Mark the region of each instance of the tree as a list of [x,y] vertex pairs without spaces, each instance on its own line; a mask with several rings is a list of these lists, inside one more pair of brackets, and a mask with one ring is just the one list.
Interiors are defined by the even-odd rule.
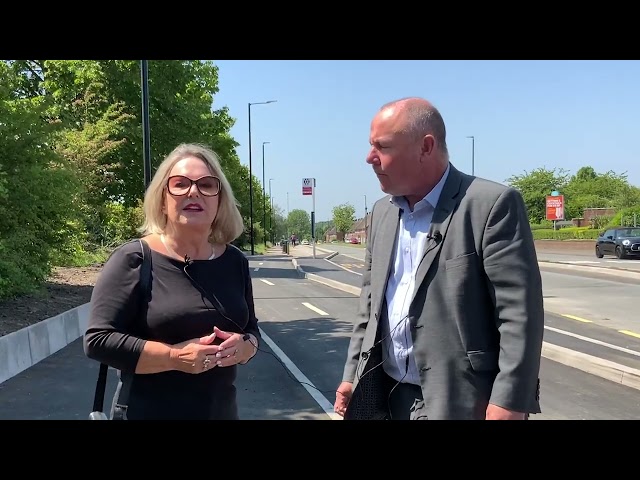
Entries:
[[[44,90],[56,100],[49,114],[60,121],[65,128],[80,129],[86,123],[97,123],[113,105],[123,105],[121,112],[128,118],[120,124],[120,130],[110,140],[125,140],[100,160],[107,176],[119,179],[100,186],[104,200],[121,200],[128,205],[134,205],[142,196],[144,191],[141,116],[140,62],[131,60],[103,60],[99,61],[44,61]],[[218,91],[218,69],[210,61],[149,61],[149,111],[151,131],[152,170],[178,143],[189,142],[203,143],[213,148],[220,156],[222,165],[237,195],[243,198],[244,186],[236,181],[241,166],[234,149],[238,146],[229,133],[234,122],[226,108],[212,110],[213,98]],[[89,89],[94,101],[81,101]]]
[[335,226],[337,232],[345,233],[349,231],[353,225],[355,221],[355,209],[350,203],[346,203],[334,207],[332,210],[333,218],[333,223]]
[[311,224],[310,215],[307,211],[300,209],[295,209],[290,211],[287,219],[288,231],[289,235],[296,235],[298,239],[309,239],[311,236]]
[[[88,177],[82,179],[96,205],[117,201],[133,208],[143,197],[144,186],[143,175],[140,64],[136,60],[60,61],[25,60],[5,62],[17,77],[14,87],[21,96],[33,98],[44,97],[48,99],[48,108],[41,117],[56,124],[69,133],[62,136],[60,146],[72,162],[94,167]],[[227,107],[214,108],[214,96],[218,91],[218,67],[209,61],[172,61],[149,61],[149,106],[152,174],[163,158],[178,144],[184,142],[202,143],[212,148],[219,155],[222,168],[232,187],[245,222],[245,230],[249,232],[249,181],[248,168],[241,164],[235,150],[239,145],[229,134],[235,120],[230,117]],[[254,178],[254,206],[262,205],[262,189],[258,180]],[[246,233],[239,241],[249,241]],[[86,141],[91,145],[82,145]]]
[[274,212],[272,220],[271,229],[273,237],[276,242],[282,239],[288,237],[288,233],[287,220],[284,215],[282,208],[274,204]]
[[322,221],[316,223],[316,237],[319,239],[324,239],[326,233],[332,226],[332,222],[330,221]]
[[569,177],[568,172],[563,169],[555,169],[537,168],[530,172],[519,175],[515,175],[507,179],[507,183],[518,190],[523,197],[528,213],[530,223],[537,224],[546,218],[546,196],[555,190],[563,191],[568,181]]
[[529,213],[530,223],[539,223],[545,219],[545,198],[552,190],[558,190],[564,196],[565,204],[565,219],[581,218],[585,208],[610,208],[621,209],[640,205],[640,189],[629,184],[626,174],[618,174],[611,171],[601,174],[597,173],[591,166],[586,166],[579,169],[574,176],[570,176],[563,170],[549,170],[541,168],[525,174],[511,177],[507,182],[519,190],[522,194]]
[[49,275],[53,259],[58,252],[71,252],[78,247],[78,236],[83,233],[75,207],[80,188],[72,171],[50,146],[58,125],[44,121],[48,104],[44,97],[31,98],[25,94],[25,79],[16,72],[15,64],[0,61],[0,299],[32,291]]

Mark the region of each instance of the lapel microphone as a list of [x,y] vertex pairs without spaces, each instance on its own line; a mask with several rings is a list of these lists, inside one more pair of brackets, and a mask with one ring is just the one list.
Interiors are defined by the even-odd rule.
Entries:
[[437,242],[435,243],[440,243],[442,239],[442,235],[439,231],[435,231],[433,235],[429,234],[427,234],[426,238],[430,240],[434,240]]

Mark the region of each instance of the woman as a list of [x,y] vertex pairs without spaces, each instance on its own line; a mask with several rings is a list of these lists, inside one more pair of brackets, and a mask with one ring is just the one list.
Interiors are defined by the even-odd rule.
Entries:
[[142,250],[138,241],[126,243],[114,251],[104,267],[92,293],[89,326],[83,338],[86,356],[121,370],[123,381],[129,379],[126,419],[238,419],[235,382],[238,366],[246,363],[257,353],[259,332],[255,315],[251,279],[246,256],[230,243],[243,232],[243,224],[233,193],[214,153],[201,145],[183,144],[170,153],[159,167],[146,192],[144,204],[145,221],[141,228],[143,239],[151,249],[152,268],[151,293],[146,316],[136,314],[145,298],[139,287]]

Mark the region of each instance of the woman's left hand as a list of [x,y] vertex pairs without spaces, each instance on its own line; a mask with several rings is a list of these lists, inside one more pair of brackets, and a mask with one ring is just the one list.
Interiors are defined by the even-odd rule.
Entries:
[[236,333],[226,332],[214,327],[214,332],[217,338],[223,341],[219,346],[220,350],[216,355],[216,365],[220,367],[227,367],[232,365],[245,363],[251,359],[257,351],[257,346],[254,346],[256,340],[252,334],[248,340],[243,340],[243,335]]

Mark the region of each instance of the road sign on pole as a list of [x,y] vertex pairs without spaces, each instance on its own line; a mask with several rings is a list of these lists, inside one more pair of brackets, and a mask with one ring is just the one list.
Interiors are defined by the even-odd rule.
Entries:
[[546,197],[546,219],[552,221],[554,226],[554,231],[556,228],[556,222],[564,220],[564,196],[558,194],[554,191],[555,192],[551,192],[557,195],[550,195]]
[[312,197],[311,225],[311,230],[313,254],[313,258],[316,259],[316,249],[315,226],[315,178],[303,178],[302,183],[302,195],[311,195]]
[[305,195],[313,195],[314,191],[315,183],[315,179],[313,178],[303,178],[302,183],[302,194]]

